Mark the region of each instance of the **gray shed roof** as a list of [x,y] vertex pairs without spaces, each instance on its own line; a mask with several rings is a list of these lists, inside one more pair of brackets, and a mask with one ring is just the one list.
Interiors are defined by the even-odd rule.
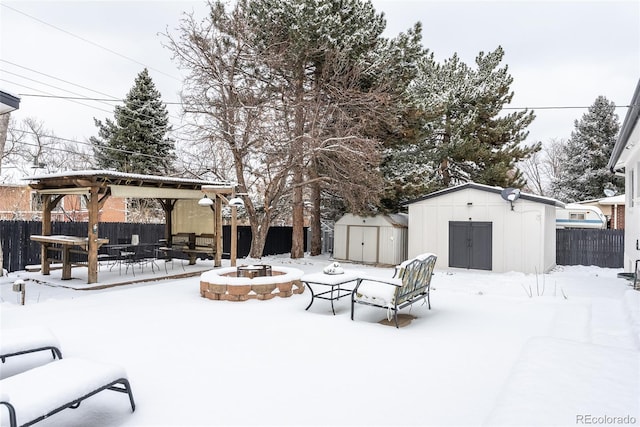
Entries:
[[[503,189],[503,188],[469,182],[453,187],[434,192],[424,196],[404,203],[403,205],[408,205],[447,194],[467,189],[472,189],[494,193],[500,195]],[[524,193],[520,193],[520,199],[531,201],[563,208],[565,204],[555,199]]]

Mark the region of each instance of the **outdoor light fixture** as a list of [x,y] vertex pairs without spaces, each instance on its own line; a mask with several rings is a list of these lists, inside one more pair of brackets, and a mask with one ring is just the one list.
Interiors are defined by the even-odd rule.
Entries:
[[229,198],[228,205],[232,207],[244,207],[245,205],[244,201],[240,198],[238,197],[234,197],[230,199]]
[[605,196],[608,197],[612,197],[616,195],[616,193],[615,189],[609,188],[605,188],[604,191]]
[[214,205],[214,201],[211,199],[205,194],[198,202],[198,205],[203,207],[212,206]]

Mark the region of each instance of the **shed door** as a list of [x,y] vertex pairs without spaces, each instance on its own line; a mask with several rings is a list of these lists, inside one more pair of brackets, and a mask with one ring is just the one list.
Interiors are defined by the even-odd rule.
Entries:
[[484,270],[492,270],[492,222],[463,222],[451,221],[449,224],[449,266],[453,267]]
[[349,226],[348,239],[348,259],[354,261],[368,263],[377,263],[378,234],[378,227]]

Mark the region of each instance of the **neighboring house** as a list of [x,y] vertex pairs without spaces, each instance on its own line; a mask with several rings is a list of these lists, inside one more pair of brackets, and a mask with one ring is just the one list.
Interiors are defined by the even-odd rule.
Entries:
[[[41,197],[27,185],[11,184],[0,184],[0,220],[40,220],[42,212]],[[52,221],[87,221],[88,213],[83,197],[79,195],[70,195],[63,198],[52,214]],[[99,213],[101,222],[126,222],[126,199],[112,197],[107,199],[103,208]]]
[[598,207],[600,209],[607,219],[607,228],[612,229],[625,229],[625,194],[609,197],[579,202],[575,204]]
[[639,122],[640,108],[640,79],[636,87],[626,115],[607,167],[611,172],[625,177],[625,234],[624,267],[625,271],[630,272],[635,268],[636,261],[640,259],[640,126]]
[[564,207],[563,203],[549,198],[522,193],[510,200],[503,196],[503,189],[474,183],[468,183],[433,193],[407,203],[409,216],[408,257],[414,257],[419,254],[429,252],[438,254],[437,268],[457,267],[502,272],[515,271],[527,273],[544,273],[554,268],[556,260],[556,207]]
[[407,214],[378,215],[371,217],[356,216],[352,214],[346,214],[336,222],[334,228],[334,250],[333,255],[334,259],[366,263],[396,265],[407,259]]

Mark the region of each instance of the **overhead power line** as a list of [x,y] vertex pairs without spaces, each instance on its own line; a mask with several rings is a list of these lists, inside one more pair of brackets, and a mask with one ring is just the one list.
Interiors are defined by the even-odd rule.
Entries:
[[[47,135],[30,131],[13,128],[9,128],[9,130],[30,135],[34,135],[43,138],[50,138],[54,140],[88,146],[93,148],[93,144],[89,142],[84,142],[60,137],[53,135]],[[105,146],[103,148],[108,150],[126,154],[136,155],[150,158],[165,161],[165,157],[128,150]],[[45,148],[65,152],[76,153],[65,148],[53,146],[48,146]],[[29,146],[39,147],[39,144],[22,141],[17,141],[12,139],[11,142],[19,142],[22,144]]]
[[[36,97],[78,100],[114,102],[124,102],[124,99],[106,98],[78,97],[73,97],[50,95],[19,93],[18,96],[31,97]],[[522,110],[526,109],[535,110],[552,110],[575,109],[587,109],[592,106],[544,106],[522,107],[513,107],[509,106],[507,107],[503,107],[504,110]],[[173,101],[163,101],[164,104],[169,105],[183,105],[183,102]],[[634,105],[617,105],[613,108],[629,108]]]
[[[92,101],[111,102],[124,102],[124,99],[108,98],[102,98],[82,97],[60,96],[52,95],[34,94],[22,93],[18,93],[19,96],[24,97],[33,97],[50,98],[59,99],[82,100]],[[166,105],[182,105],[182,102],[172,101],[174,102],[162,101]]]
[[83,37],[49,23],[5,4],[6,3],[0,3],[0,5],[13,11],[29,18],[42,24],[50,27],[56,30],[78,39],[84,42],[99,48],[117,56],[142,66],[176,80],[181,81],[181,79],[172,75],[147,65],[137,60],[120,53]]

